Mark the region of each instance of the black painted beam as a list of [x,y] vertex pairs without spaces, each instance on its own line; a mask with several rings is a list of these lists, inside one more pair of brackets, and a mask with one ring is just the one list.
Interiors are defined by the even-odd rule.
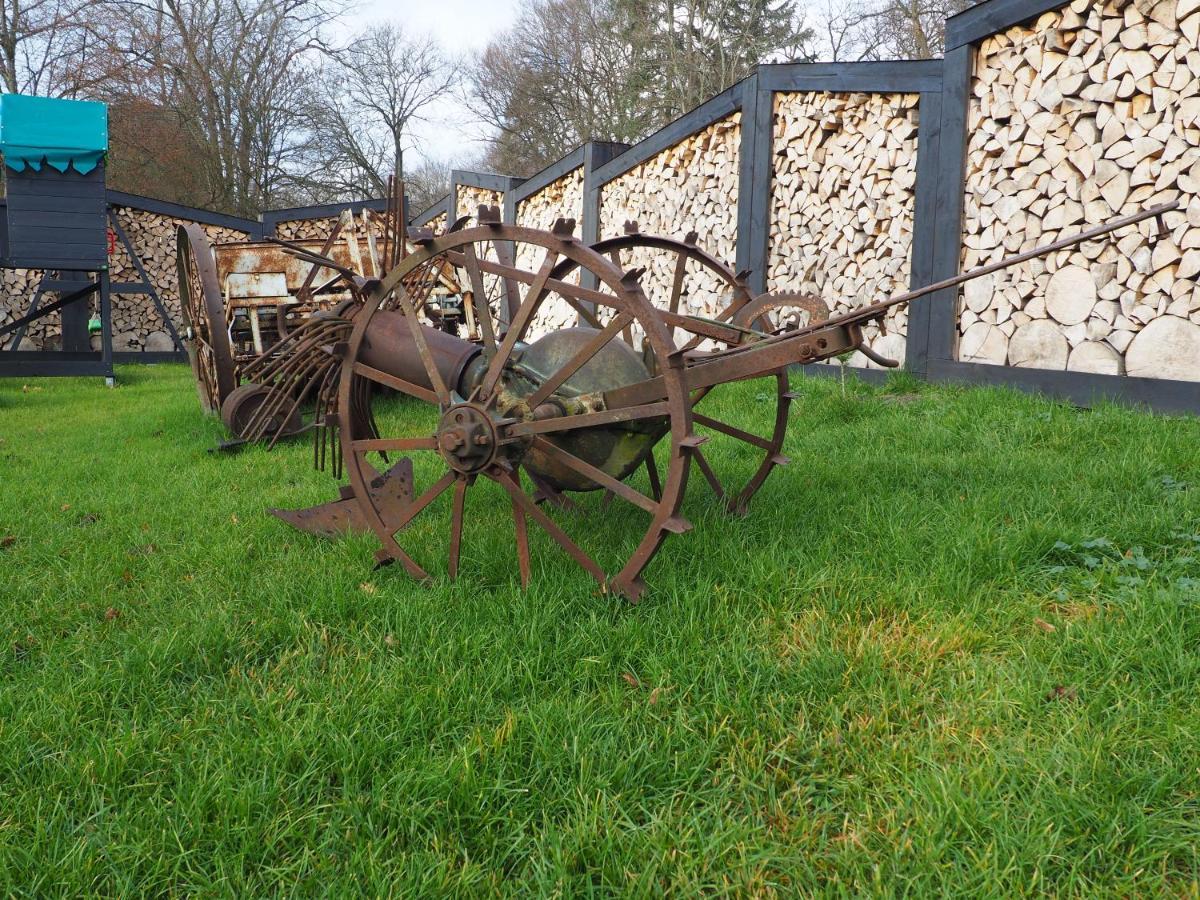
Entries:
[[514,202],[518,204],[573,171],[584,165],[586,153],[586,145],[581,145],[534,175],[525,180],[510,192],[514,197]]
[[106,193],[108,205],[140,210],[173,218],[179,218],[204,224],[228,228],[248,232],[253,239],[259,237],[261,232],[261,220],[251,219],[216,212],[120,191],[108,189]]
[[811,91],[889,93],[912,93],[941,90],[941,60],[896,61],[811,64],[803,63],[761,65],[758,69],[760,84],[764,89],[774,91]]
[[971,44],[1016,25],[1026,23],[1037,18],[1044,13],[1068,5],[1069,0],[986,0],[946,20],[945,52]]

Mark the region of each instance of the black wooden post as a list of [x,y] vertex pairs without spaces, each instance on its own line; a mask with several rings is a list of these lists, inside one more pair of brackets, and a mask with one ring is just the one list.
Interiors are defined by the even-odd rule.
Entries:
[[[942,190],[942,173],[939,168],[943,97],[942,92],[923,92],[920,98],[913,234],[910,258],[910,288],[918,288],[936,280],[934,264],[939,196]],[[930,340],[931,298],[921,298],[909,308],[906,338],[905,369],[922,376],[926,374]],[[946,179],[961,184],[961,176],[957,179]]]
[[[600,169],[616,158],[630,149],[628,144],[613,142],[588,142],[584,148],[584,203],[580,230],[582,242],[590,246],[600,240],[601,202],[601,190],[602,182],[596,177]],[[581,275],[581,286],[590,289],[596,289],[598,285],[595,277],[592,273],[584,271]]]
[[740,173],[736,268],[740,272],[749,271],[749,288],[754,295],[766,292],[771,210],[771,194],[773,173],[774,93],[769,86],[764,85],[760,74],[756,73],[745,81],[743,97]]
[[[965,186],[965,163],[970,82],[974,66],[975,49],[968,45],[949,50],[943,61],[943,84],[935,182],[934,186],[933,239],[929,280],[934,282],[959,273]],[[926,339],[921,355],[922,371],[928,371],[930,361],[953,361],[956,341],[958,288],[951,288],[931,295],[923,301]]]

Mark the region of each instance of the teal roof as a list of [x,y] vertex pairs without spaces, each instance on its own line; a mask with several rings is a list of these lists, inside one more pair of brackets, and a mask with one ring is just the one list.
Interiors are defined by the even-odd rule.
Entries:
[[71,165],[82,175],[92,171],[103,157],[108,148],[107,107],[104,103],[10,94],[0,95],[0,150],[8,167],[20,172],[28,165],[39,171],[43,160],[62,173]]

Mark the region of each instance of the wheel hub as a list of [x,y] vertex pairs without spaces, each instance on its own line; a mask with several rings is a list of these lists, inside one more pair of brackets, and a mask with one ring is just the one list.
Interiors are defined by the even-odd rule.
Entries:
[[450,467],[457,471],[468,474],[481,472],[494,462],[499,448],[496,429],[486,410],[473,404],[462,404],[451,407],[442,415],[436,434],[438,451]]

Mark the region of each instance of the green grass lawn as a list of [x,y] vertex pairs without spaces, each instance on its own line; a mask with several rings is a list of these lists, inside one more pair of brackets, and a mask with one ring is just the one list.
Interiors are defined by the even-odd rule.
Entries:
[[[1087,411],[1005,391],[923,388],[901,378],[882,389],[805,379],[786,450],[793,463],[774,474],[745,519],[725,519],[696,475],[683,511],[698,527],[669,543],[647,572],[650,591],[638,607],[602,595],[536,532],[533,588],[518,589],[509,507],[471,496],[461,579],[417,587],[398,567],[372,572],[370,538],[323,541],[290,531],[263,510],[333,497],[331,476],[313,471],[308,443],[219,457],[206,452],[223,433],[202,415],[183,367],[126,367],[112,392],[96,380],[0,380],[0,894],[540,893],[1071,894],[1197,894],[1200,873],[1200,422],[1106,407]],[[730,418],[761,431],[769,409],[754,383],[717,397]],[[431,567],[446,553],[440,525],[411,535]],[[626,511],[596,520],[619,543]]]

